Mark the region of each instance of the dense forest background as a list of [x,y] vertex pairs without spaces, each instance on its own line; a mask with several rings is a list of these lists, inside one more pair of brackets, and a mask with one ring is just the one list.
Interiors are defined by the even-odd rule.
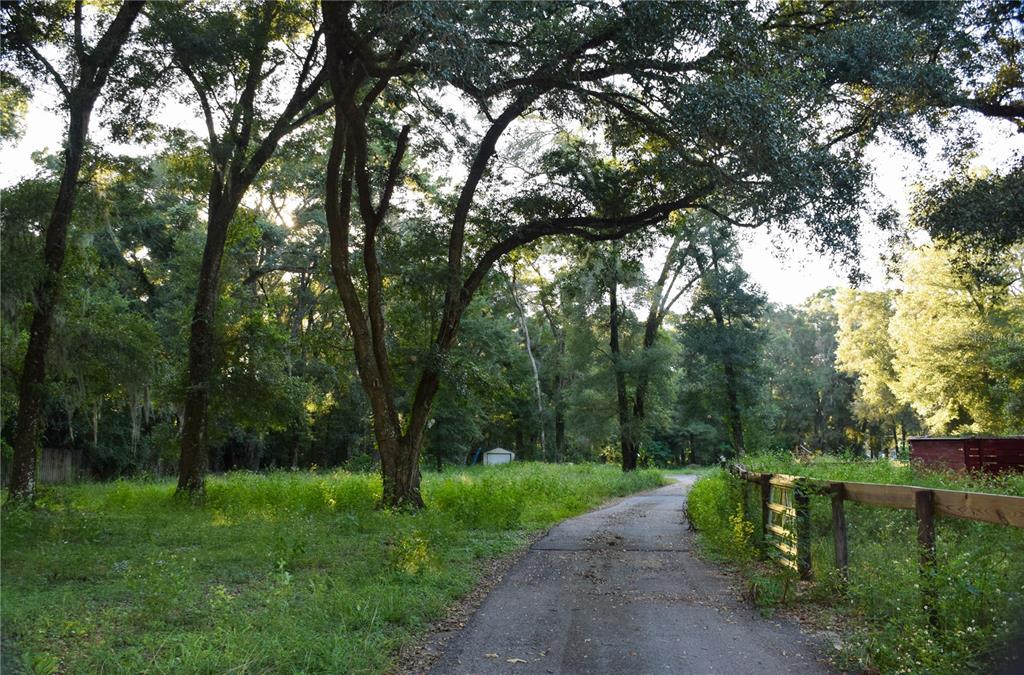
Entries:
[[[749,450],[789,449],[873,456],[905,452],[908,434],[1024,433],[1024,160],[979,171],[972,128],[980,116],[1022,129],[1020,8],[1013,3],[701,5],[369,4],[295,2],[209,5],[42,5],[5,7],[2,140],[8,148],[24,130],[29,100],[45,82],[71,121],[64,154],[37,153],[35,174],[3,189],[0,402],[4,467],[10,466],[19,401],[41,401],[41,416],[29,410],[22,447],[31,449],[37,424],[42,446],[73,452],[88,476],[171,475],[182,452],[182,489],[201,492],[206,452],[212,470],[372,466],[383,439],[395,445],[397,495],[418,494],[418,458],[433,466],[470,461],[480,447],[507,446],[524,459],[660,464],[710,463]],[[859,277],[859,227],[870,219],[890,234],[888,291],[826,289],[797,306],[773,305],[742,268],[739,241],[753,225],[790,235]],[[941,145],[950,171],[919,187],[905,223],[876,198],[864,152],[881,137],[919,154]],[[73,211],[53,202],[60,187],[77,190],[64,259],[43,252],[48,220]],[[87,143],[88,112],[97,99],[104,131]],[[119,61],[104,40],[117,32],[127,51]],[[53,332],[30,349],[33,320]]]
[[[1024,307],[1021,249],[1008,249],[978,274],[955,243],[906,244],[892,267],[896,291],[825,290],[797,306],[773,306],[740,267],[737,243],[730,230],[696,214],[679,214],[672,223],[674,236],[611,243],[540,246],[510,261],[493,274],[466,318],[462,338],[452,355],[424,452],[430,464],[465,463],[479,447],[508,446],[525,459],[618,461],[617,376],[623,379],[630,405],[641,380],[646,384],[646,422],[636,426],[642,464],[663,465],[712,462],[735,454],[735,429],[748,449],[798,449],[864,455],[904,452],[907,434],[1021,433],[1024,416]],[[71,285],[57,319],[42,446],[79,452],[84,470],[97,477],[173,472],[178,450],[187,327],[203,240],[202,193],[196,151],[187,138],[170,135],[167,151],[149,159],[91,152],[67,261]],[[304,151],[316,145],[313,134],[283,151],[230,227],[216,335],[217,374],[210,442],[211,465],[215,470],[299,467],[369,466],[375,461],[368,407],[357,379],[346,327],[322,258],[325,235],[315,170]],[[39,156],[37,174],[4,192],[3,221],[28,225],[3,227],[2,376],[4,452],[8,453],[19,371],[26,342],[40,223],[45,222],[59,164],[53,156]],[[389,313],[399,368],[426,356],[439,298],[423,290],[440,243],[413,223],[398,222],[387,242],[387,260],[397,271]],[[609,300],[612,286],[619,300],[618,353],[611,353]],[[652,314],[661,313],[653,341],[644,342]]]

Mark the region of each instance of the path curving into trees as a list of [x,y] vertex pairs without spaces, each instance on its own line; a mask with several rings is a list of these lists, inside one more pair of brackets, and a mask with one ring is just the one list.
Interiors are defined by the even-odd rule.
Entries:
[[686,475],[672,485],[626,499],[558,525],[532,547],[489,594],[468,623],[450,642],[430,672],[435,674],[490,673],[720,673],[777,672],[826,673],[813,640],[794,625],[761,617],[731,586],[723,574],[697,557],[695,534],[687,529],[684,513],[686,495],[696,477]]

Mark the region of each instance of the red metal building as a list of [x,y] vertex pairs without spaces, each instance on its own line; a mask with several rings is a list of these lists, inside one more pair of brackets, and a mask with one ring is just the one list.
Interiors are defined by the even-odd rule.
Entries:
[[985,437],[972,436],[968,437],[910,437],[910,460],[932,468],[944,468],[956,470],[977,470],[995,473],[1006,470],[1024,470],[1024,436],[1008,437]]

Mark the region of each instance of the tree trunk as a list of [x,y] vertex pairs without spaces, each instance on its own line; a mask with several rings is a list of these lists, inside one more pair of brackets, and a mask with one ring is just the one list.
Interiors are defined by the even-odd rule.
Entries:
[[98,438],[100,414],[100,401],[98,400],[93,402],[92,416],[93,444],[94,449],[98,448]]
[[11,500],[28,503],[34,500],[37,442],[45,388],[46,357],[51,336],[54,310],[59,301],[62,283],[62,268],[66,252],[67,234],[73,210],[91,111],[96,95],[86,101],[72,101],[64,157],[64,165],[58,194],[46,231],[43,255],[44,271],[34,293],[34,309],[19,391],[19,404],[14,442],[10,494]]
[[539,433],[542,459],[546,461],[547,457],[544,422],[544,413],[542,391],[538,366],[532,350],[532,343],[525,309],[518,296],[515,271],[513,267],[510,283],[510,292],[518,313],[520,326],[524,341],[526,351],[530,361],[534,380],[536,401],[538,414],[538,429]]
[[559,329],[552,312],[541,296],[541,304],[556,343],[556,351],[553,399],[554,417],[555,441],[553,460],[557,462],[563,460],[565,456],[565,429],[564,390],[566,382],[564,371],[566,345],[564,331]]
[[734,365],[727,359],[725,366],[725,373],[727,392],[727,401],[730,417],[730,427],[733,447],[737,458],[742,457],[745,452],[740,405],[738,401],[737,378]]
[[617,281],[613,280],[609,287],[610,333],[609,345],[612,357],[615,377],[617,401],[617,409],[620,431],[620,444],[622,456],[622,471],[631,471],[637,468],[638,449],[633,434],[633,422],[630,412],[624,372],[622,367],[619,334],[620,319],[617,296]]
[[556,383],[556,385],[559,389],[558,394],[555,400],[554,424],[555,430],[555,452],[554,461],[559,462],[565,458],[565,421],[564,408],[560,389],[560,385]]
[[[34,292],[34,309],[29,338],[19,389],[19,405],[14,442],[13,463],[9,495],[12,501],[32,503],[35,490],[36,446],[45,388],[45,363],[51,335],[53,314],[60,297],[68,227],[72,216],[84,150],[92,109],[143,5],[143,2],[125,2],[118,10],[116,15],[90,52],[76,50],[76,73],[78,80],[73,88],[68,86],[37,51],[32,51],[33,58],[43,63],[55,76],[69,111],[67,137],[64,152],[64,165],[57,197],[46,229],[43,253],[43,275]],[[25,43],[24,36],[13,34],[12,48],[22,50]],[[75,15],[75,29],[80,37],[82,16],[80,12]]]
[[[727,350],[723,356],[723,368],[725,379],[726,393],[730,432],[734,453],[737,458],[742,457],[745,451],[738,388],[738,377],[730,354]],[[726,328],[723,313],[720,305],[716,300],[710,303],[720,340],[724,340]]]
[[[392,508],[409,508],[418,509],[424,506],[420,489],[421,475],[419,467],[419,447],[412,444],[409,439],[393,437],[382,442],[378,437],[382,466],[383,488],[383,505]],[[375,422],[375,432],[379,425]]]
[[820,392],[816,392],[815,397],[815,404],[812,431],[812,443],[813,449],[820,449],[823,445],[822,439],[823,435],[824,420],[823,405],[822,397]]
[[[652,290],[651,301],[646,321],[642,346],[644,359],[649,358],[649,354],[654,346],[664,318],[679,297],[696,283],[700,276],[694,277],[679,289],[672,290],[687,256],[678,259],[676,255],[681,238],[678,234],[673,240],[658,278]],[[645,429],[646,409],[645,411],[646,395],[649,385],[649,367],[644,367],[640,369],[634,394],[633,421],[636,429],[641,431]]]
[[190,331],[186,395],[182,428],[177,493],[194,501],[203,499],[208,461],[206,442],[206,429],[212,370],[212,358],[215,312],[219,286],[219,273],[229,224],[237,207],[237,201],[234,208],[227,209],[211,206],[206,241],[198,279],[197,294]]
[[[644,366],[638,376],[634,393],[633,408],[633,422],[637,430],[643,430],[646,416],[645,404],[647,391],[649,383],[648,368]],[[661,321],[656,310],[653,306],[645,326],[645,334],[642,347],[645,359],[654,344]]]
[[[252,138],[254,115],[261,104],[258,89],[273,70],[263,68],[272,37],[271,27],[274,23],[275,6],[266,3],[258,34],[254,35],[248,60],[244,88],[230,105],[234,108],[232,120],[220,134],[216,129],[210,101],[220,105],[203,78],[198,77],[179,59],[175,64],[191,82],[203,110],[207,127],[209,159],[213,165],[208,196],[208,227],[190,330],[188,366],[177,493],[194,501],[202,499],[207,465],[206,431],[211,377],[213,371],[212,354],[215,314],[221,262],[228,228],[244,195],[276,151],[281,140],[303,123],[324,111],[318,108],[302,113],[323,85],[323,71],[310,78],[320,34],[312,40],[290,100],[268,125],[263,138]],[[183,46],[175,43],[171,45],[176,51]]]
[[[649,352],[653,348],[664,317],[674,302],[674,298],[666,297],[666,292],[671,289],[666,287],[673,264],[680,264],[673,258],[679,242],[678,236],[673,242],[670,248],[664,265],[654,286],[647,318],[645,322],[645,328],[642,346],[644,358],[649,358]],[[633,415],[637,428],[643,429],[646,415],[645,409],[646,395],[649,384],[649,368],[645,367],[640,370],[634,395]],[[689,288],[696,280],[692,281],[683,287],[683,291]],[[672,283],[676,280],[673,276]]]
[[248,438],[246,444],[248,456],[248,468],[252,471],[259,471],[262,457],[261,438]]

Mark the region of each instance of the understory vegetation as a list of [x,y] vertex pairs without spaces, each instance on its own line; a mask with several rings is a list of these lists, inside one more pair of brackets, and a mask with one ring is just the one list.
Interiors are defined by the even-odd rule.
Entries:
[[[900,673],[947,673],[982,672],[1006,649],[1015,628],[1013,620],[1024,612],[1024,531],[1017,528],[942,517],[936,520],[937,563],[934,582],[937,593],[937,625],[932,627],[922,599],[916,519],[913,510],[882,508],[846,502],[849,549],[849,582],[844,586],[835,570],[829,499],[812,495],[810,502],[813,581],[797,582],[795,573],[775,563],[762,561],[759,502],[752,489],[745,505],[741,481],[720,468],[700,480],[689,494],[688,511],[708,555],[739,563],[752,597],[766,613],[784,607],[818,615],[817,625],[843,634],[837,658],[840,667],[869,672]],[[744,461],[752,470],[836,480],[904,484],[1024,496],[1024,475],[1008,473],[999,476],[929,471],[886,460],[857,460],[823,456],[804,463],[782,454],[748,456]]]
[[523,547],[531,533],[615,496],[662,485],[660,473],[649,471],[624,472],[613,466],[519,464],[425,475],[429,508],[417,513],[378,509],[382,482],[378,475],[342,472],[233,473],[210,480],[207,503],[200,509],[173,499],[174,483],[133,481],[48,488],[40,496],[37,510],[4,507],[2,528],[3,562],[4,672],[383,672],[391,666],[398,649],[423,631],[457,597],[469,591],[486,569],[481,563]]

